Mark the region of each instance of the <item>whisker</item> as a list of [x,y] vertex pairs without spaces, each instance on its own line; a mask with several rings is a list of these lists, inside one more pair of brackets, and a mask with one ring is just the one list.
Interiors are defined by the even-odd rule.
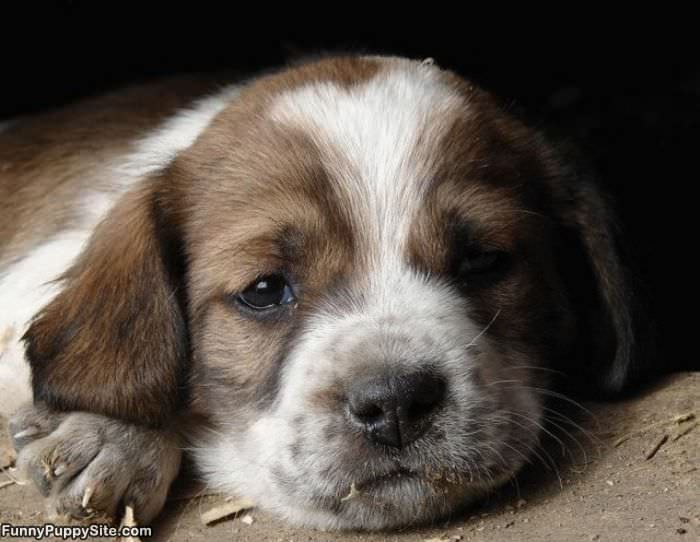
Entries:
[[[579,409],[589,416],[595,421],[597,426],[600,427],[600,425],[596,415],[591,411],[580,403],[569,397],[561,393],[547,389],[523,384],[519,384],[518,386],[510,388],[502,388],[507,390],[512,389],[525,389],[537,392],[543,395],[559,399]],[[508,383],[512,383],[508,381],[497,381],[495,382]],[[496,383],[490,383],[494,385]]]
[[516,499],[519,500],[521,499],[521,489],[519,483],[518,476],[517,478],[517,473],[516,473],[511,477],[510,482],[515,488],[516,494]]
[[513,379],[508,379],[506,380],[498,380],[487,384],[483,387],[491,387],[502,384],[518,384],[519,386],[523,383],[519,380]]
[[[577,447],[581,453],[584,459],[584,463],[588,463],[588,456],[584,446],[580,442],[572,433],[564,428],[559,424],[545,417],[547,424],[552,425],[562,432],[564,436],[571,440]],[[567,449],[570,458],[573,459],[573,454]]]
[[[515,437],[510,437],[526,449],[528,453],[537,458],[546,470],[554,473],[557,478],[559,485],[563,490],[563,481],[558,467],[556,463],[549,453],[538,443],[534,446],[530,446],[525,444],[519,439]],[[547,459],[546,461],[540,453],[541,451]]]
[[558,375],[562,376],[566,376],[565,372],[553,369],[547,367],[535,366],[521,365],[519,366],[509,366],[508,369],[519,370],[535,370],[552,373]]
[[[519,439],[511,435],[511,438],[524,447],[528,452],[538,458],[542,464],[546,469],[554,472],[558,479],[560,487],[563,489],[563,483],[559,469],[556,463],[550,454],[541,444],[539,440],[539,435],[530,427],[526,426],[519,422],[511,418],[505,416],[501,416],[502,422],[506,422],[514,424],[532,435],[536,438],[534,447],[526,445]],[[550,433],[553,438],[558,441],[564,450],[567,450],[562,441]],[[531,422],[534,421],[523,415],[519,415]],[[539,452],[541,452],[548,459],[547,463]],[[517,414],[511,411],[503,411],[504,413]],[[538,426],[546,432],[540,425]]]
[[559,444],[562,450],[562,456],[565,457],[568,451],[566,446],[564,442],[555,435],[536,420],[529,416],[513,411],[507,410],[503,412],[510,414],[512,416],[516,416],[522,419],[535,425],[538,429],[552,438]]
[[553,416],[560,421],[573,427],[587,438],[593,446],[599,447],[602,443],[600,439],[596,437],[593,433],[574,421],[570,418],[555,410],[548,407],[543,407],[545,411],[550,414],[545,414],[545,417],[549,420],[549,416]]
[[466,348],[468,348],[475,345],[478,340],[484,335],[493,324],[501,313],[501,309],[499,308],[491,320],[486,326],[471,342],[466,345]]

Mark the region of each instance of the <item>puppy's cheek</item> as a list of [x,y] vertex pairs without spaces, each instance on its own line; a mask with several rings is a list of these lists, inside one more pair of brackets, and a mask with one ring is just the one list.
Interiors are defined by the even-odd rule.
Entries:
[[541,390],[547,383],[538,383],[537,378],[542,375],[535,370],[535,360],[523,358],[522,354],[515,352],[506,352],[499,355],[489,357],[487,362],[480,365],[478,388],[483,395],[482,409],[483,413],[485,437],[492,447],[485,454],[485,461],[494,471],[515,472],[525,463],[540,439],[543,422],[544,402]]
[[525,463],[533,448],[537,446],[542,418],[541,396],[534,390],[539,385],[532,382],[533,375],[530,369],[535,363],[533,359],[525,359],[521,353],[507,350],[498,342],[498,349],[492,340],[484,338],[477,349],[469,348],[466,355],[452,357],[442,368],[448,376],[449,388],[448,399],[439,418],[435,421],[433,449],[430,456],[445,458],[459,458],[457,470],[462,472],[465,483],[492,486],[503,477],[510,477]]
[[281,450],[280,456],[273,469],[273,474],[278,482],[280,490],[288,497],[310,500],[319,497],[323,493],[332,492],[337,483],[336,479],[343,439],[328,420],[316,418],[311,414],[298,418],[293,422],[295,438]]

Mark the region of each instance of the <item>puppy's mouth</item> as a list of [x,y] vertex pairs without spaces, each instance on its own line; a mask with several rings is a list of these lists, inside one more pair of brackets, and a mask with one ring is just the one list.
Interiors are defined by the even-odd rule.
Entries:
[[500,472],[494,469],[490,474],[489,479],[484,479],[475,473],[454,471],[450,469],[437,469],[426,467],[419,470],[412,470],[401,466],[385,473],[369,477],[353,482],[340,501],[345,502],[359,497],[366,496],[376,497],[382,494],[396,495],[395,489],[408,485],[423,492],[434,494],[449,492],[458,488],[477,490],[482,490],[493,485],[495,479],[499,479],[511,473]]
[[401,523],[421,523],[434,515],[442,516],[467,504],[475,497],[483,495],[484,491],[478,484],[472,485],[462,476],[445,474],[433,475],[422,470],[413,470],[400,468],[354,482],[349,488],[345,487],[344,495],[333,502],[327,500],[322,504],[329,510],[342,517],[348,514],[355,514],[361,509],[364,513],[386,515],[393,517],[401,517]]
[[344,497],[340,498],[342,503],[354,498],[364,496],[376,497],[383,494],[396,496],[396,490],[404,486],[410,486],[420,492],[431,493],[443,493],[450,487],[479,486],[484,484],[464,474],[446,470],[435,470],[427,468],[419,470],[413,470],[403,467],[399,467],[380,475],[376,475],[353,482]]

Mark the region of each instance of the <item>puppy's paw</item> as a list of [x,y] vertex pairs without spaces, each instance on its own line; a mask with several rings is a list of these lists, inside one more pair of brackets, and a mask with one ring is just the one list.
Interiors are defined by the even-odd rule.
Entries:
[[20,410],[11,421],[10,429],[18,452],[17,467],[22,476],[33,481],[43,495],[48,498],[50,512],[78,519],[101,517],[116,518],[126,504],[133,507],[138,524],[147,524],[159,513],[164,504],[169,487],[179,471],[181,452],[177,439],[168,432],[141,427],[98,415],[83,412],[55,413],[40,405],[30,405]]

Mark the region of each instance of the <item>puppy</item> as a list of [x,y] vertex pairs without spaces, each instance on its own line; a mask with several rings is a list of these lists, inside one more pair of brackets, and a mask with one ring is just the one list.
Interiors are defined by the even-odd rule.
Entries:
[[210,88],[205,81],[173,81],[118,93],[36,118],[17,119],[0,133],[0,331],[4,336],[0,386],[5,413],[29,397],[30,367],[33,402],[14,413],[11,426],[21,469],[34,481],[56,511],[78,517],[118,513],[121,502],[133,505],[142,524],[159,514],[186,448],[204,479],[214,488],[248,497],[294,523],[325,528],[389,528],[430,521],[452,513],[512,477],[531,456],[540,438],[551,374],[563,373],[586,389],[617,393],[632,378],[640,345],[635,304],[610,205],[587,177],[580,176],[544,137],[507,113],[489,94],[432,63],[385,57],[340,57],[314,61],[234,85]]

